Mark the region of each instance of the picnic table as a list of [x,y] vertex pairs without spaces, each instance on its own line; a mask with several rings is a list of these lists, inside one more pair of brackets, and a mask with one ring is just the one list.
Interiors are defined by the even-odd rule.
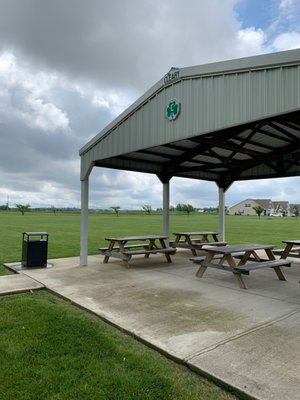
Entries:
[[[201,266],[200,267],[195,275],[201,279],[207,268],[214,268],[233,273],[242,289],[247,289],[246,285],[243,279],[242,275],[249,275],[250,271],[265,268],[273,268],[279,280],[286,280],[280,267],[285,266],[289,267],[291,265],[290,261],[282,259],[275,259],[273,251],[274,245],[248,244],[241,244],[239,245],[233,245],[217,247],[208,247],[204,249],[206,253],[206,257],[194,257],[190,260]],[[257,253],[258,250],[263,250],[266,257],[265,259]]]
[[277,255],[280,255],[281,260],[282,259],[286,259],[287,257],[291,257],[300,258],[300,240],[283,240],[282,243],[285,243],[285,248],[283,249],[276,249],[272,252]]
[[172,261],[170,255],[175,253],[177,249],[166,247],[165,241],[168,240],[168,236],[156,235],[145,235],[141,236],[117,237],[109,237],[105,238],[109,243],[108,247],[100,248],[100,253],[105,256],[103,262],[107,263],[110,257],[119,258],[126,262],[129,267],[128,263],[133,255],[144,255],[145,258],[147,258],[152,254],[164,254],[168,262],[171,263]]
[[195,232],[177,232],[173,233],[175,236],[175,240],[170,242],[170,246],[176,248],[185,248],[190,249],[193,255],[196,256],[197,254],[196,250],[201,250],[203,246],[222,246],[226,245],[226,242],[220,242],[218,236],[220,232],[202,231],[197,231]]

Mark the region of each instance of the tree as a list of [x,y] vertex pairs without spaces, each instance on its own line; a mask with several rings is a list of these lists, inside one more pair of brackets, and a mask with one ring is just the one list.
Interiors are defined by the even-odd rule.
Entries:
[[192,205],[188,204],[179,204],[181,203],[177,204],[176,209],[178,211],[188,212],[187,213],[189,216],[190,212],[195,211],[194,207]]
[[258,216],[260,219],[260,217],[264,210],[264,208],[259,205],[254,207],[253,208]]
[[23,215],[26,213],[24,212],[30,211],[30,207],[32,207],[28,204],[26,205],[20,204],[16,204],[16,207],[21,213]]
[[151,205],[143,205],[142,208],[144,211],[150,215],[152,211],[152,209]]
[[297,206],[295,205],[292,210],[293,213],[296,218],[299,216],[299,210]]
[[114,210],[114,211],[118,217],[119,214],[120,206],[113,206],[109,207],[113,210]]

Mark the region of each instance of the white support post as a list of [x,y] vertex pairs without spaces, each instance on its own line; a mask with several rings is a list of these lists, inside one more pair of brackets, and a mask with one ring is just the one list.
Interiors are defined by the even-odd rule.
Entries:
[[[170,185],[168,181],[167,183],[163,183],[163,235],[168,236],[169,236],[169,209],[170,189]],[[169,244],[170,243],[167,243],[167,247]]]
[[225,193],[223,188],[219,187],[218,189],[219,195],[219,225],[220,239],[221,241],[225,241]]
[[85,267],[88,263],[88,209],[89,187],[89,180],[88,178],[86,179],[81,181],[81,226],[80,249],[80,265]]

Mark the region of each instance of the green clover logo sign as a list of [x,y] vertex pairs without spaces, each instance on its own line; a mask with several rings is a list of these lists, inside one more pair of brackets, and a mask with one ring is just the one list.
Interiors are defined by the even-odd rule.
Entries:
[[180,113],[180,103],[175,100],[171,100],[166,108],[165,114],[167,119],[170,121],[172,121],[176,119]]

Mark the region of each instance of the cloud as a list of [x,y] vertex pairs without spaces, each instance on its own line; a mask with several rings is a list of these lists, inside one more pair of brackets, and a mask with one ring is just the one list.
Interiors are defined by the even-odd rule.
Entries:
[[266,35],[263,30],[259,28],[257,29],[253,27],[248,28],[239,30],[237,35],[238,49],[239,54],[247,56],[261,53],[266,51],[265,45],[266,39]]
[[87,3],[77,0],[56,0],[40,3],[35,0],[0,0],[0,8],[6,12],[0,13],[0,35],[2,45],[11,48],[14,52],[38,66],[43,70],[55,70],[79,81],[89,81],[105,88],[118,87],[131,91],[133,81],[135,88],[143,91],[158,80],[173,65],[184,66],[211,60],[217,60],[223,48],[230,48],[230,38],[238,27],[232,7],[238,0],[189,1],[185,3],[179,0],[152,1],[142,3],[138,0],[115,0],[108,2],[91,0]]
[[51,132],[60,129],[64,131],[68,129],[69,125],[69,120],[65,112],[61,110],[54,104],[33,96],[29,96],[26,100],[26,104],[29,110],[23,114],[24,121],[30,126],[34,128],[39,128],[43,131],[47,132]]
[[284,50],[289,50],[293,49],[300,48],[300,32],[288,32],[279,35],[276,37],[273,43],[273,47],[277,50],[279,51]]
[[17,62],[15,56],[10,53],[6,52],[0,55],[0,69],[1,75],[0,79],[1,89],[0,95],[2,100],[2,105],[0,109],[0,116],[15,119],[20,119],[28,126],[34,128],[38,128],[46,132],[51,132],[59,129],[66,131],[69,126],[69,120],[66,114],[56,105],[45,98],[45,93],[50,94],[56,79],[54,76],[46,76],[42,73],[29,70],[27,66],[20,67]]

